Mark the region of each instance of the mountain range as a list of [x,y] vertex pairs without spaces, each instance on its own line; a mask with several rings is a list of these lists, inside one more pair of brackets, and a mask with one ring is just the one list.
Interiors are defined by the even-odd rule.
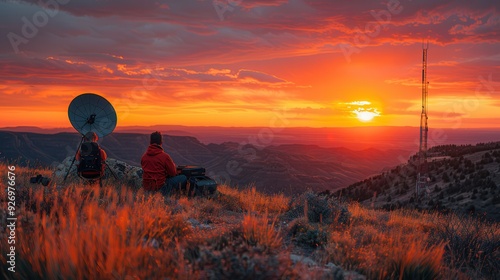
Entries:
[[[249,144],[256,146],[263,146],[289,144],[295,144],[314,145],[331,148],[336,147],[342,147],[358,151],[373,148],[381,150],[398,149],[416,152],[419,147],[419,128],[407,126],[403,127],[380,126],[344,127],[326,127],[322,128],[300,127],[228,127],[206,126],[158,125],[152,126],[117,126],[114,132],[127,133],[149,134],[155,130],[173,136],[191,136],[197,138],[201,143],[208,144],[212,143],[219,144],[230,142]],[[479,142],[491,142],[500,140],[500,128],[445,128],[432,128],[429,132],[429,146],[452,144],[475,144]],[[64,132],[76,132],[72,127],[60,128],[45,128],[21,126],[19,127],[8,127],[0,128],[0,131],[25,132],[31,132],[43,134],[54,134]]]
[[[415,180],[418,171],[415,153],[400,149],[380,150],[372,148],[360,150],[353,150],[345,148],[330,148],[304,144],[289,144],[258,146],[245,143],[230,142],[205,144],[191,136],[164,135],[164,148],[178,165],[199,165],[205,167],[208,175],[222,183],[243,188],[255,186],[257,190],[268,193],[283,193],[289,195],[301,193],[307,189],[355,200],[372,207],[389,209],[402,208],[435,209],[440,211],[469,212],[481,213],[494,220],[500,220],[500,142],[459,145],[452,144],[435,146],[429,149],[429,157],[427,166],[428,188],[421,191],[420,197],[415,195]],[[66,133],[46,134],[23,132],[0,131],[0,160],[4,160],[22,165],[39,166],[55,166],[68,157],[73,157],[82,137],[76,133]],[[135,166],[140,166],[140,159],[149,144],[149,135],[137,133],[113,133],[100,140],[100,144],[109,156]]]
[[[400,158],[408,158],[409,152],[405,150],[392,149],[388,150],[379,150],[371,148],[357,151],[344,148],[328,148],[303,144],[288,144],[261,146],[245,143],[231,142],[204,144],[195,137],[164,135],[164,148],[172,157],[175,163],[179,165],[193,164],[205,167],[208,175],[223,183],[244,188],[253,185],[260,191],[271,193],[282,192],[286,194],[302,193],[306,188],[315,191],[336,190],[373,175],[400,163]],[[0,158],[26,165],[55,166],[69,156],[73,156],[82,137],[76,133],[67,133],[45,134],[26,132],[0,131]],[[136,133],[113,133],[98,141],[110,158],[114,158],[136,166],[140,166],[140,159],[149,144],[149,135]]]

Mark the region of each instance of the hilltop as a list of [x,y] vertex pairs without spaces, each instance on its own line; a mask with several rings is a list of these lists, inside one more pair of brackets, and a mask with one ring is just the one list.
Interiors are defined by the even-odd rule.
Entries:
[[471,212],[485,216],[490,219],[500,221],[500,141],[473,145],[440,145],[429,149],[428,168],[429,186],[420,199],[415,196],[415,179],[417,175],[416,156],[411,157],[406,164],[400,165],[388,171],[353,184],[341,191],[337,191],[334,195],[348,198],[376,208],[383,208],[387,209],[404,208],[433,209],[445,212],[452,211],[459,213],[467,213]]
[[[54,170],[17,167],[15,171],[16,218],[15,273],[8,271],[7,254],[0,254],[3,279],[160,279],[320,279],[493,279],[499,272],[499,224],[486,222],[468,216],[400,210],[390,212],[369,209],[357,203],[347,203],[310,192],[306,192],[292,198],[281,194],[267,195],[250,188],[239,190],[222,185],[215,196],[204,198],[188,198],[183,195],[165,198],[158,194],[146,194],[142,190],[108,179],[102,188],[75,181],[59,184],[51,183],[47,187],[29,183],[29,178],[37,174],[51,176]],[[6,230],[5,217],[9,214],[5,207],[0,209],[1,228]],[[10,252],[7,242],[0,242],[1,252]],[[0,174],[7,174],[7,165],[0,163]],[[6,206],[7,192],[1,192],[0,200]],[[1,232],[4,238],[10,232]]]

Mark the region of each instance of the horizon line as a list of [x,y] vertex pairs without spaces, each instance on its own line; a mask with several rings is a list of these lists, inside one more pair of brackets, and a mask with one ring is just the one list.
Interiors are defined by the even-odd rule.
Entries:
[[[115,129],[115,131],[126,129],[138,129],[142,128],[167,127],[182,127],[191,128],[195,127],[200,128],[213,128],[236,129],[257,129],[268,128],[271,126],[219,126],[215,125],[209,126],[204,125],[194,126],[188,125],[166,124],[157,124],[155,125],[139,125],[117,126]],[[400,126],[390,125],[386,126],[380,125],[375,125],[373,126],[324,126],[320,127],[308,126],[301,126],[279,127],[279,129],[343,129],[376,128],[419,128],[419,126]],[[23,125],[18,126],[12,126],[0,127],[0,130],[17,129],[23,128],[28,129],[48,130],[67,129],[71,130],[75,128],[70,126],[64,127],[47,127],[39,126]],[[500,125],[499,127],[461,127],[457,128],[451,127],[431,127],[428,129],[449,129],[453,130],[466,129],[500,129]]]

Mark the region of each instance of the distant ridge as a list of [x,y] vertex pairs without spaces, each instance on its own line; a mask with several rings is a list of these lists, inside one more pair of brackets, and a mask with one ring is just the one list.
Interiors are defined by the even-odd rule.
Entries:
[[[204,144],[214,143],[219,144],[226,142],[232,142],[263,146],[291,144],[316,145],[322,147],[342,147],[360,151],[369,148],[374,148],[379,150],[398,149],[406,150],[413,153],[418,150],[419,127],[393,127],[389,126],[379,127],[314,128],[298,127],[277,128],[267,127],[228,127],[206,126],[160,125],[153,126],[120,126],[116,128],[115,133],[132,133],[149,134],[154,131],[160,131],[165,134],[180,136],[189,136],[194,137]],[[433,129],[430,133],[429,146],[449,144],[474,144],[480,142],[491,142],[500,140],[500,128],[489,128],[465,129]],[[74,128],[41,128],[30,126],[22,127],[8,127],[0,128],[0,131],[31,132],[46,134],[51,134],[63,132],[75,132]]]
[[366,205],[387,209],[404,208],[436,209],[442,211],[452,211],[462,213],[474,212],[483,215],[496,221],[500,221],[500,141],[473,145],[443,145],[434,147],[429,150],[430,157],[428,167],[430,179],[428,192],[418,202],[415,196],[416,164],[414,156],[407,162],[383,173],[353,184],[344,189],[338,191],[333,195],[346,197],[350,199],[359,201]]
[[[261,191],[268,193],[282,192],[288,194],[300,193],[309,188],[315,191],[335,190],[377,173],[398,163],[395,154],[407,154],[402,150],[389,150],[385,151],[373,149],[361,151],[355,151],[345,148],[328,148],[311,145],[296,144],[292,145],[272,145],[266,147],[227,141],[221,144],[204,144],[194,137],[169,135],[164,134],[164,146],[178,165],[191,164],[200,165],[206,168],[208,175],[224,183],[245,188],[254,185]],[[74,155],[81,137],[76,133],[43,134],[27,132],[0,131],[0,158],[20,164],[35,164],[56,166],[66,158]],[[110,157],[140,167],[140,159],[149,144],[149,135],[134,133],[112,133],[99,141]]]
[[64,132],[75,132],[74,128],[69,127],[63,128],[42,128],[34,126],[17,126],[15,127],[2,127],[1,126],[0,131],[22,132],[40,133],[43,134],[52,134]]

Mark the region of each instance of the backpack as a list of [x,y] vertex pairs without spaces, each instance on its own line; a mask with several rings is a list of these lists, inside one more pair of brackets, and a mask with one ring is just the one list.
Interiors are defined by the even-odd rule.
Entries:
[[217,185],[216,181],[207,176],[203,175],[201,176],[193,176],[189,178],[190,187],[189,191],[189,195],[192,196],[209,196],[214,195],[217,189]]
[[209,177],[205,175],[206,170],[202,167],[193,165],[181,165],[177,167],[178,174],[187,176],[190,187],[188,192],[188,196],[209,196],[214,194],[217,189],[217,185],[216,181]]
[[100,148],[98,144],[94,142],[86,142],[82,143],[80,151],[80,162],[78,166],[77,171],[80,177],[87,179],[96,179],[100,178],[103,174],[103,165],[100,150]]

